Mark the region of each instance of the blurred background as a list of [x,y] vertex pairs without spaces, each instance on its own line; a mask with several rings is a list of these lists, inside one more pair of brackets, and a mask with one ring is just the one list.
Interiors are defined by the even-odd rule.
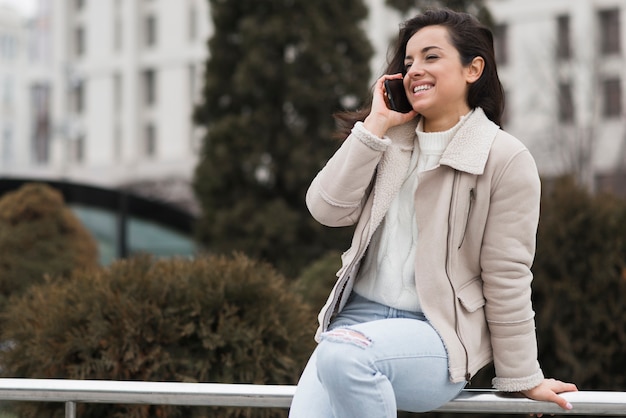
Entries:
[[[492,28],[500,76],[507,96],[503,127],[524,142],[535,158],[544,184],[534,287],[540,355],[546,374],[578,383],[580,388],[626,390],[626,351],[626,126],[624,93],[626,88],[626,1],[622,0],[5,0],[0,0],[0,348],[0,372],[7,376],[294,383],[312,347],[315,317],[334,281],[340,254],[349,246],[351,229],[325,229],[312,220],[303,202],[308,184],[341,142],[333,138],[333,113],[366,105],[373,81],[380,75],[401,22],[425,7],[442,5],[472,13]],[[239,350],[248,340],[268,349],[266,358]],[[234,317],[238,306],[249,315],[222,332],[219,327]],[[168,324],[165,318],[181,320],[162,334],[146,332]],[[282,323],[290,325],[270,338],[263,333]],[[276,308],[275,319],[267,319],[257,308]],[[472,382],[489,386],[488,374]],[[106,299],[117,309],[104,315]],[[110,293],[98,290],[104,282],[111,284]],[[25,291],[32,295],[5,304]],[[252,334],[241,331],[242,323],[249,324]],[[118,311],[131,315],[116,322]],[[252,375],[246,370],[265,371],[267,375]],[[85,317],[95,326],[85,331]],[[26,357],[14,348],[31,350]],[[159,409],[154,416],[170,416]]]
[[[194,107],[201,103],[205,63],[210,54],[206,42],[216,31],[207,0],[170,1],[166,0],[5,0],[0,3],[0,181],[38,179],[92,187],[90,197],[85,187],[70,202],[102,243],[103,263],[121,254],[113,214],[122,203],[97,196],[100,191],[122,191],[169,205],[163,216],[131,213],[130,248],[156,252],[193,253],[189,224],[201,212],[191,184],[208,124],[193,120]],[[471,10],[486,9],[495,34],[500,73],[508,97],[504,127],[525,142],[537,160],[542,175],[549,178],[570,172],[591,191],[601,190],[626,195],[626,135],[623,104],[624,79],[623,51],[626,34],[623,23],[626,5],[622,0],[488,0],[465,2]],[[409,14],[413,4],[434,2],[363,0],[368,13],[359,23],[372,46],[370,83],[382,70],[388,46],[403,18]],[[158,242],[172,244],[167,248],[151,248]],[[0,187],[1,192],[17,185],[11,182]],[[180,220],[168,226],[167,216]]]

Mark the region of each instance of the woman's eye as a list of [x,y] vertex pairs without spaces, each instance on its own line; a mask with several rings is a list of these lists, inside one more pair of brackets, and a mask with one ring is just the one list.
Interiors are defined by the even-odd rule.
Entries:
[[433,60],[438,58],[438,56],[436,55],[428,55],[424,58],[427,60]]
[[413,63],[405,63],[404,68],[405,72],[406,72],[411,68],[412,64]]

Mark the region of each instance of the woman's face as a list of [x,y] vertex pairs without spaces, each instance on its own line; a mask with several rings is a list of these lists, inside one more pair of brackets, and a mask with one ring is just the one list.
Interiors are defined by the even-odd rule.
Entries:
[[470,109],[467,103],[467,92],[470,83],[477,80],[471,65],[464,67],[461,63],[459,52],[451,43],[449,38],[448,29],[442,26],[437,25],[425,27],[416,32],[409,40],[406,47],[405,64],[406,74],[404,80],[405,89],[410,102],[415,110],[421,114],[424,119],[424,130],[429,131],[440,131],[449,129],[459,121],[460,117],[468,113]]

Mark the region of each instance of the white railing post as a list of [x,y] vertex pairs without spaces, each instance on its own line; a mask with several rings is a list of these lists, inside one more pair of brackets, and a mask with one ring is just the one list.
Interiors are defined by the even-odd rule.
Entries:
[[69,402],[65,402],[65,418],[76,418],[76,403],[71,401],[67,401]]

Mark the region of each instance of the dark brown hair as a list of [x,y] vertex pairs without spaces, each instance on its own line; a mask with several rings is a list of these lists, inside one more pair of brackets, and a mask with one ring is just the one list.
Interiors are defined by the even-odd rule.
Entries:
[[[428,10],[405,22],[401,25],[398,38],[384,74],[406,73],[404,64],[407,43],[414,34],[424,27],[438,25],[446,27],[449,33],[451,43],[459,52],[463,66],[469,65],[475,57],[482,57],[485,64],[481,77],[468,88],[467,102],[470,108],[481,107],[489,119],[500,126],[504,105],[504,93],[497,72],[492,33],[490,29],[481,23],[473,16],[467,13],[453,11],[446,8]],[[338,123],[338,136],[345,138],[356,121],[362,120],[369,114],[370,106],[361,110],[336,114],[335,117]]]

